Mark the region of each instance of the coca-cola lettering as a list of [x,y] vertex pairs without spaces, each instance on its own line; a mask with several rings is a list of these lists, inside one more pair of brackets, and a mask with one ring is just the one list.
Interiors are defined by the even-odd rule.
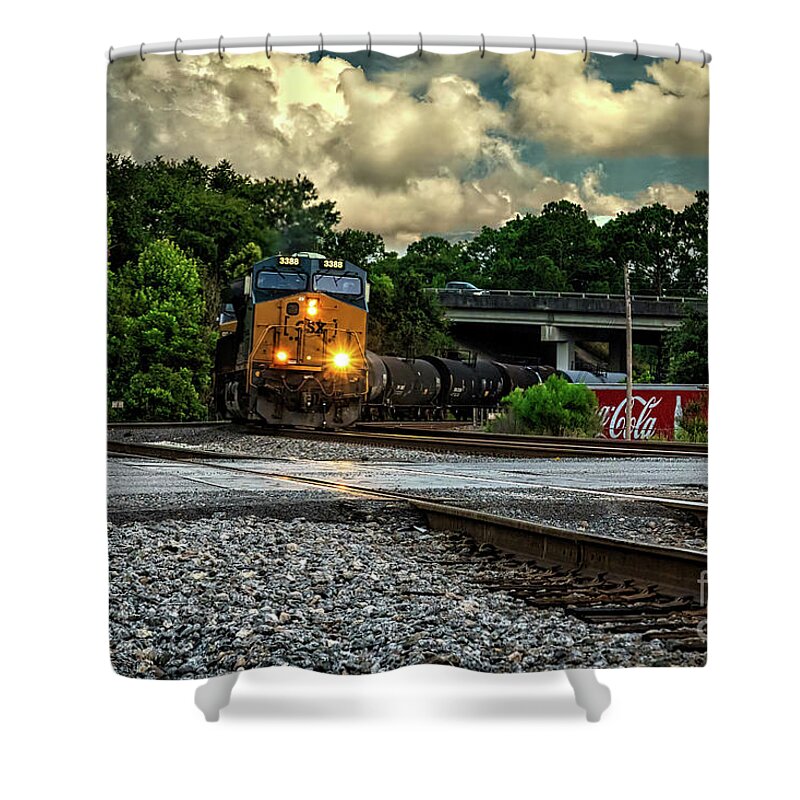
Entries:
[[[661,404],[663,398],[650,397],[646,399],[638,395],[634,395],[631,416],[631,433],[633,439],[647,439],[653,436],[656,428],[658,418],[650,412]],[[607,433],[611,438],[622,438],[625,433],[625,422],[627,398],[615,406],[603,406],[600,410],[600,414]]]

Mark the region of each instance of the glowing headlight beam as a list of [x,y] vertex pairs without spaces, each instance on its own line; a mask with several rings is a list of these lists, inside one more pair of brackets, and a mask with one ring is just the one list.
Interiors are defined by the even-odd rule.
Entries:
[[335,366],[339,368],[343,368],[348,366],[350,362],[350,355],[344,352],[341,352],[334,355],[333,362]]

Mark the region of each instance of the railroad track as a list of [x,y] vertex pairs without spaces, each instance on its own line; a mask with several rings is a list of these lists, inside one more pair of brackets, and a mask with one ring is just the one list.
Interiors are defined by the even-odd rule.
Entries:
[[[344,483],[219,462],[253,461],[248,455],[221,453],[193,448],[108,441],[107,446],[109,454],[130,455],[173,461],[188,461],[218,470],[253,475],[373,499],[406,502],[425,513],[433,527],[444,530],[460,530],[469,534],[480,544],[489,544],[512,553],[546,563],[606,573],[623,578],[650,582],[674,593],[700,595],[699,578],[706,568],[706,556],[703,552],[626,541],[543,525],[525,520],[500,516],[408,494],[348,485]],[[655,498],[642,496],[642,500],[657,502]]]
[[[638,634],[642,640],[661,639],[672,649],[689,652],[703,652],[706,648],[705,625],[706,553],[619,540],[496,515],[395,492],[347,485],[343,483],[236,465],[236,460],[254,460],[243,454],[215,453],[191,448],[118,442],[108,442],[108,453],[173,461],[189,461],[215,470],[238,473],[314,487],[358,497],[409,504],[425,515],[431,528],[462,538],[466,533],[470,558],[475,565],[475,582],[490,590],[509,592],[534,609],[558,609],[606,632]],[[507,580],[482,576],[481,563],[509,559],[521,562],[524,569],[521,577],[517,568]]]
[[700,457],[707,456],[707,450],[683,447],[679,442],[676,446],[662,446],[669,443],[620,442],[607,440],[554,438],[548,439],[535,437],[468,432],[452,429],[437,430],[408,428],[379,430],[359,428],[352,430],[267,429],[251,428],[250,432],[320,441],[408,448],[423,450],[502,457],[545,458],[625,458],[646,456],[663,458]]
[[490,564],[509,558],[491,545],[472,543],[469,554],[476,567],[476,583],[490,590],[507,592],[521,600],[529,607],[541,610],[558,609],[606,633],[639,635],[642,641],[661,640],[671,649],[687,652],[706,652],[706,608],[695,596],[676,597],[659,590],[655,585],[645,585],[630,579],[616,579],[605,573],[587,574],[584,570],[544,566],[534,561],[526,561],[510,571],[510,577],[499,580],[494,576],[481,577],[481,565],[484,560]]
[[707,445],[667,441],[587,439],[500,434],[464,429],[464,424],[451,421],[422,423],[360,423],[348,430],[321,430],[297,428],[266,427],[256,424],[240,425],[225,420],[202,422],[180,422],[108,423],[108,429],[210,428],[229,426],[257,435],[266,435],[344,443],[399,447],[434,451],[509,457],[544,458],[589,457],[708,457]]
[[637,455],[647,454],[676,456],[708,456],[708,443],[696,443],[665,440],[634,439],[630,441],[622,439],[590,438],[579,438],[533,435],[493,433],[472,428],[468,423],[448,421],[441,422],[370,422],[358,423],[355,427],[358,431],[384,433],[401,433],[407,436],[421,436],[434,435],[438,437],[457,440],[496,441],[518,444],[568,446],[575,445],[583,449],[593,449],[611,452],[618,450],[627,453],[635,451]]

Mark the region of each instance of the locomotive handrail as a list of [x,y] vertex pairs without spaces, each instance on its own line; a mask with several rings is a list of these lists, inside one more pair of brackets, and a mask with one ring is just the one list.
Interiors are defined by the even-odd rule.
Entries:
[[248,386],[254,386],[252,379],[254,355],[256,351],[260,348],[269,330],[274,325],[268,325],[266,326],[256,323],[256,328],[264,327],[264,330],[256,345],[250,348],[247,360],[247,370],[246,378]]

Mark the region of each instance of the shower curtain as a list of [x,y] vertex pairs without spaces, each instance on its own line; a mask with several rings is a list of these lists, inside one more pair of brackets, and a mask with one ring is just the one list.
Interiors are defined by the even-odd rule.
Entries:
[[[706,341],[709,67],[645,57],[538,53],[441,55],[422,51],[398,58],[372,51],[174,55],[119,59],[108,66],[108,402],[109,440],[130,449],[109,459],[108,512],[111,659],[114,670],[128,678],[204,678],[244,669],[284,664],[339,674],[372,673],[427,662],[490,672],[647,665],[703,666],[705,659],[705,572],[689,600],[587,569],[581,572],[477,540],[466,529],[441,529],[417,507],[357,490],[395,491],[590,536],[705,553],[705,527],[698,515],[623,498],[624,494],[669,494],[704,503],[707,472],[705,458],[526,459],[316,438],[285,435],[319,401],[326,427],[345,426],[349,413],[370,421],[449,422],[520,434],[532,406],[528,389],[579,393],[567,404],[576,416],[556,432],[619,439],[624,429],[625,375],[633,371],[633,438],[705,441],[708,381]],[[346,332],[351,348],[329,353],[354,386],[325,405],[307,386],[326,388],[301,358],[316,359],[308,343]],[[477,395],[466,416],[455,403],[434,411],[445,380],[461,370]],[[626,363],[623,294],[626,274],[634,300],[633,364]],[[208,457],[177,461],[129,448],[135,443],[206,452]],[[288,330],[262,367],[259,349]],[[248,428],[220,421],[233,413],[259,423]],[[273,325],[262,321],[271,302],[282,316]],[[304,315],[302,356],[294,319]],[[238,362],[246,383],[225,377]],[[583,401],[592,413],[576,422]],[[347,495],[329,486],[351,483]]]

